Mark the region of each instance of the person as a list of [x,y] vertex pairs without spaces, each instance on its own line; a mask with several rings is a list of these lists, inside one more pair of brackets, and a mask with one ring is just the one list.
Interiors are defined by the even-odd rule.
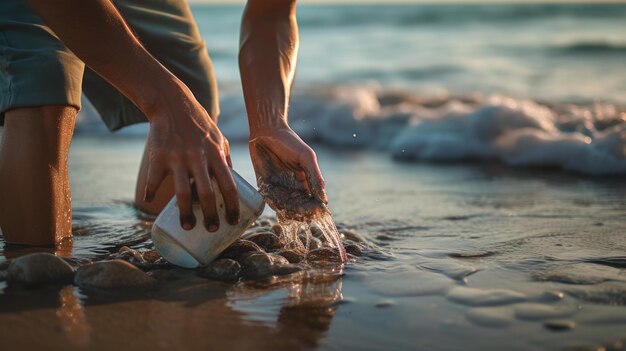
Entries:
[[[213,186],[218,186],[224,197],[228,223],[235,224],[239,217],[237,189],[230,171],[229,144],[216,125],[219,113],[217,88],[211,61],[186,0],[4,0],[0,6],[0,108],[4,130],[0,147],[0,227],[6,242],[33,245],[53,245],[71,236],[71,205],[67,158],[77,112],[81,105],[81,88],[100,114],[109,129],[115,130],[131,124],[148,121],[150,126],[137,183],[136,206],[143,211],[157,214],[175,193],[180,211],[181,226],[188,231],[201,221],[211,233],[220,226]],[[295,0],[248,0],[241,23],[239,65],[250,130],[250,153],[258,180],[272,175],[267,172],[285,172],[298,178],[314,196],[326,202],[324,183],[314,151],[288,126],[288,109],[299,44]],[[192,211],[193,185],[205,218],[196,219]],[[270,158],[261,157],[257,150],[272,154]]]

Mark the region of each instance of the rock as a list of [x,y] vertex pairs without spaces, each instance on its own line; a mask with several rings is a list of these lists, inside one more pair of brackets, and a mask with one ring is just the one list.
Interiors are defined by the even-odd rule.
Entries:
[[160,254],[156,251],[155,250],[151,250],[151,251],[144,252],[142,256],[145,261],[151,263],[155,263],[161,258]]
[[303,267],[299,265],[295,264],[283,264],[279,265],[276,265],[273,271],[273,275],[287,275],[298,272],[303,270]]
[[267,251],[273,251],[281,248],[282,246],[280,239],[276,234],[272,233],[258,233],[247,237],[247,241],[248,240],[256,244],[262,248]]
[[79,268],[74,279],[74,283],[82,288],[112,289],[119,288],[132,288],[149,286],[155,282],[155,279],[151,277],[133,265],[123,260],[115,260],[94,262]]
[[359,243],[363,243],[367,241],[360,235],[358,233],[347,230],[340,230],[340,232],[341,236],[347,240],[350,240]]
[[283,227],[277,224],[272,226],[272,230],[279,238],[283,236],[284,234]]
[[7,280],[11,283],[16,283],[31,287],[40,286],[48,284],[68,284],[72,282],[74,275],[74,271],[72,267],[61,258],[49,253],[33,253],[12,260],[7,270]]
[[253,242],[246,240],[242,239],[238,239],[225,250],[218,258],[227,258],[236,260],[245,253],[250,252],[259,253],[263,253],[264,251],[263,249]]
[[[324,246],[321,240],[313,236],[309,236],[309,245],[308,249],[311,250],[318,249]],[[306,234],[302,234],[304,235],[299,235],[299,238],[302,244],[306,247]]]
[[358,244],[354,243],[347,243],[343,245],[346,252],[347,253],[356,256],[361,256],[363,255],[363,251],[361,247]]
[[298,263],[304,260],[304,256],[293,250],[285,250],[275,253],[281,256],[286,258],[289,262],[290,263]]
[[311,234],[315,237],[319,239],[321,239],[324,237],[324,233],[323,232],[320,228],[315,226],[311,226],[310,228]]
[[324,247],[313,250],[309,251],[307,258],[309,261],[324,262],[341,262],[341,258],[339,254],[337,249]]
[[155,279],[159,281],[165,282],[170,281],[174,281],[182,279],[182,276],[177,272],[173,270],[165,269],[157,269],[149,272],[148,275]]
[[395,303],[393,301],[389,300],[381,300],[375,304],[375,307],[380,308],[387,308],[393,306]]
[[267,277],[275,274],[278,265],[288,265],[289,263],[286,258],[278,255],[259,253],[257,254],[252,254],[244,260],[242,265],[243,267],[242,272],[245,277],[253,279],[258,279]]
[[545,328],[554,331],[567,331],[575,328],[576,324],[574,321],[568,320],[550,320],[552,321],[547,321],[543,324]]
[[214,280],[227,281],[235,281],[238,277],[241,270],[241,265],[236,261],[232,259],[218,259],[208,265],[205,269],[200,275],[203,277]]

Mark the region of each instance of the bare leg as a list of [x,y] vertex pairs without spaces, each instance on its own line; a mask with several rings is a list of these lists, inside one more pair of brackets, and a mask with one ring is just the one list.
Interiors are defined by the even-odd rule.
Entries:
[[52,245],[72,236],[72,222],[71,201],[68,174],[67,156],[72,138],[77,110],[73,107],[63,106],[45,106],[41,107],[18,108],[5,113],[5,127],[0,148],[0,227],[6,242],[33,245]]

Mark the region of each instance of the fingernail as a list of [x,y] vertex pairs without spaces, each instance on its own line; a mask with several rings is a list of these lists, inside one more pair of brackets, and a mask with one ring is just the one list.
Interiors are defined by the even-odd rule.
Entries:
[[236,225],[239,221],[239,213],[229,213],[227,219],[230,225]]
[[186,230],[192,230],[195,225],[195,218],[192,216],[187,216],[181,220],[181,226]]
[[209,232],[216,232],[219,228],[219,219],[217,218],[207,218],[205,221],[205,226]]

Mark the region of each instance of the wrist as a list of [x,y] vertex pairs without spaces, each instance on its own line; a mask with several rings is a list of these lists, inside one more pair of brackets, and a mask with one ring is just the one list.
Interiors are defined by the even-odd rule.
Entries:
[[250,134],[250,140],[254,139],[254,138],[259,136],[271,134],[283,130],[291,130],[291,129],[286,120],[281,118],[278,118],[270,120],[265,120],[255,119],[251,117],[249,118]]
[[176,105],[180,106],[180,102],[189,97],[190,93],[185,85],[168,71],[164,69],[164,72],[160,72],[155,78],[151,78],[153,83],[137,89],[139,90],[137,106],[146,116],[149,122],[153,122],[155,118],[159,118],[159,116],[169,116],[169,113],[163,114],[163,112],[169,109],[172,105]]

